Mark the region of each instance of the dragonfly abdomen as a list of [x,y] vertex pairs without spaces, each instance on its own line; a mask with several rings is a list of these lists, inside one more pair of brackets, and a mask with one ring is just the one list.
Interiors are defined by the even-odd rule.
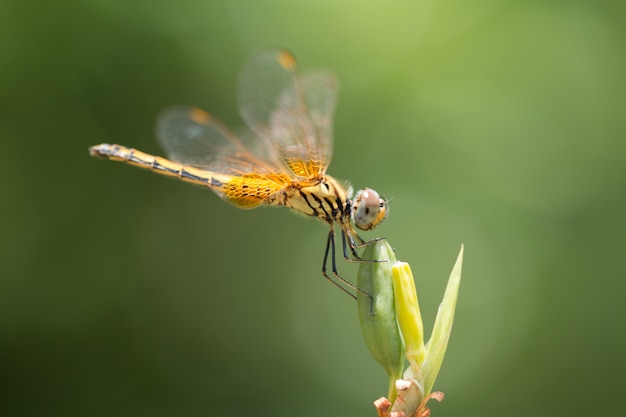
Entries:
[[256,174],[233,175],[218,173],[205,169],[177,163],[165,158],[149,154],[117,144],[100,144],[90,148],[91,155],[125,163],[142,168],[151,170],[159,174],[179,179],[191,183],[211,188],[215,192],[222,198],[240,208],[249,209],[265,203],[271,205],[283,205],[277,197],[288,182],[283,175],[275,174],[260,175]]
[[162,175],[178,178],[184,181],[200,185],[207,186],[214,189],[223,185],[219,178],[211,174],[211,172],[177,163],[165,158],[156,156],[117,144],[102,144],[90,147],[90,154],[111,160],[125,163],[142,168],[151,170]]

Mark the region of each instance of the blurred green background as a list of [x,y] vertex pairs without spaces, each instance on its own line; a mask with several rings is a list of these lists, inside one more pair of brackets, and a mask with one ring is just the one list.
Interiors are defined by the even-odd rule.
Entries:
[[[152,128],[158,111],[171,104],[192,104],[208,110],[234,128],[242,124],[237,112],[236,85],[239,68],[258,48],[277,45],[292,49],[303,68],[326,67],[336,72],[342,87],[335,122],[335,151],[329,174],[351,181],[356,188],[371,186],[392,200],[388,221],[366,237],[387,236],[400,258],[412,264],[428,331],[461,243],[466,244],[465,265],[457,316],[448,354],[435,388],[448,394],[443,404],[433,404],[434,416],[623,415],[622,395],[626,387],[626,284],[624,271],[626,255],[626,57],[623,1],[369,1],[71,1],[33,2],[0,1],[0,180],[2,192],[0,212],[0,416],[117,416],[294,415],[305,416],[376,415],[371,401],[386,393],[386,375],[368,354],[361,337],[354,302],[321,278],[320,269],[327,228],[320,222],[295,216],[284,209],[237,210],[220,201],[213,193],[123,165],[89,158],[87,147],[102,142],[120,143],[159,154]],[[341,262],[345,276],[354,277],[355,267]]]

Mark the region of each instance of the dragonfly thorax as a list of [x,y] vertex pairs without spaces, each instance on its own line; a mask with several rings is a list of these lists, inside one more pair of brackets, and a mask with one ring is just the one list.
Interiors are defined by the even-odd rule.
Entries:
[[338,181],[329,176],[323,176],[311,183],[295,182],[285,190],[284,196],[284,200],[279,204],[284,205],[306,215],[317,217],[328,223],[337,222],[342,223],[350,219],[351,207],[346,190]]
[[346,224],[352,220],[357,228],[364,230],[371,230],[383,221],[387,214],[387,205],[385,200],[374,190],[367,188],[358,191],[352,201],[349,197],[349,193],[341,183],[329,176],[319,177],[319,180],[312,184],[293,183],[285,192],[283,201],[277,203],[291,208],[306,215],[317,217],[328,223],[336,222],[340,224]]

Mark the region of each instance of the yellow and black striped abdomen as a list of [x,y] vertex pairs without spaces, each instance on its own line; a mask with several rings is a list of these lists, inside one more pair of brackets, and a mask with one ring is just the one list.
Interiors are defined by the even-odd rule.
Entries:
[[90,148],[91,155],[125,163],[153,171],[160,174],[210,188],[225,200],[241,208],[252,208],[262,204],[281,204],[275,195],[280,192],[291,182],[286,176],[279,174],[262,175],[254,173],[237,175],[218,173],[201,168],[181,164],[162,157],[156,156],[123,146],[114,144],[100,144]]

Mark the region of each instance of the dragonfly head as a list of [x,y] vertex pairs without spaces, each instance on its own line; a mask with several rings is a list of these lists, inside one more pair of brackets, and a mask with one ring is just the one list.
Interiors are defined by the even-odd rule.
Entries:
[[388,211],[387,203],[375,190],[368,188],[357,191],[353,204],[353,213],[352,215],[355,226],[362,230],[370,230],[383,222],[387,215]]

